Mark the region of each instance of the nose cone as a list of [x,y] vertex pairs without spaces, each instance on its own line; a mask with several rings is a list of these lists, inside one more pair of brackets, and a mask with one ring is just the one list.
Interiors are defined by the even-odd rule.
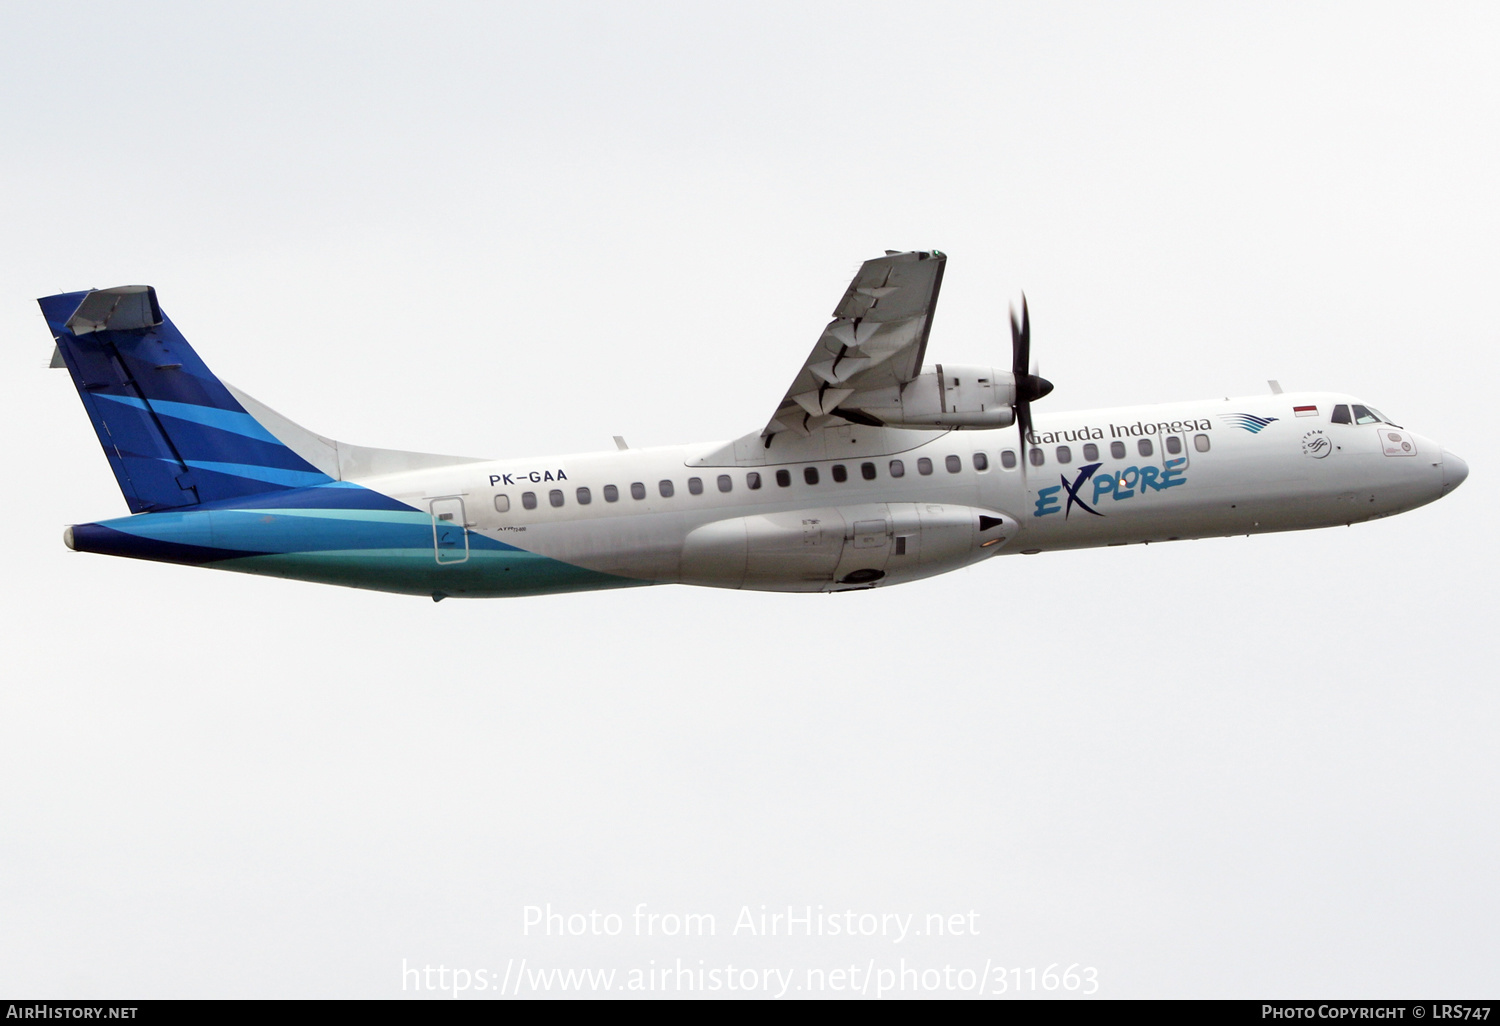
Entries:
[[1466,462],[1452,453],[1444,450],[1443,455],[1443,468],[1444,494],[1450,492],[1462,484],[1467,477],[1469,472]]

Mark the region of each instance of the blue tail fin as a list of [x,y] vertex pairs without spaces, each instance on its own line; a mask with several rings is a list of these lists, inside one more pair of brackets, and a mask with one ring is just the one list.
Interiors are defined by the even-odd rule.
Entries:
[[258,493],[325,483],[333,479],[276,438],[261,422],[249,413],[201,360],[158,306],[154,289],[143,285],[42,297],[40,305],[132,513],[177,509]]

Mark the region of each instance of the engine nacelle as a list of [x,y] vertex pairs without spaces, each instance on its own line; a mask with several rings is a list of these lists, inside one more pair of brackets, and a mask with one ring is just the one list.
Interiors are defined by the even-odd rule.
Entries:
[[936,365],[904,385],[857,392],[840,403],[840,407],[858,409],[886,425],[897,427],[945,427],[963,429],[992,429],[1010,426],[1014,422],[1015,385],[1012,373],[992,368]]
[[736,518],[705,524],[687,535],[681,556],[681,583],[780,592],[842,591],[908,581],[952,570],[999,552],[1020,528],[1015,519],[993,511],[949,504],[891,503],[818,508]]

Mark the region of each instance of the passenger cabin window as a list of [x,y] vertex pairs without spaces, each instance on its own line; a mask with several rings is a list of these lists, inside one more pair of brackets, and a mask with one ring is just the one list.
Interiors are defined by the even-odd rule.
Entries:
[[1059,463],[1064,464],[1070,463],[1072,459],[1072,454],[1071,447],[1066,445],[1058,445],[1056,451],[1056,456]]
[[925,476],[930,475],[934,469],[930,458],[922,457],[917,460],[917,469],[919,474]]
[[1181,454],[1183,448],[1181,437],[1174,435],[1164,438],[1164,445],[1167,453],[1174,456]]
[[865,462],[861,464],[861,474],[864,480],[875,480],[877,476],[877,472],[875,464],[871,462]]
[[508,494],[497,494],[494,498],[494,506],[496,511],[500,513],[507,513],[510,509],[510,500]]
[[529,491],[522,493],[522,504],[525,509],[530,510],[536,509],[538,504],[536,493]]
[[1150,439],[1143,438],[1138,441],[1137,446],[1139,454],[1143,457],[1149,457],[1153,455],[1154,447]]
[[664,498],[671,498],[675,493],[675,487],[673,482],[668,479],[663,479],[659,481],[659,494]]
[[956,455],[949,455],[945,457],[945,468],[950,473],[958,473],[962,468],[961,458]]
[[1348,404],[1338,404],[1334,408],[1330,418],[1331,423],[1340,424],[1351,424],[1352,420]]
[[1209,452],[1211,445],[1210,437],[1205,434],[1196,434],[1194,437],[1194,447],[1199,452]]
[[689,477],[688,482],[689,492],[694,495],[699,495],[703,493],[703,483],[701,478],[697,477]]
[[809,485],[817,485],[819,482],[819,473],[818,468],[811,466],[806,466],[803,471],[804,481]]
[[633,482],[630,487],[632,498],[636,500],[644,500],[647,494],[645,485],[641,482]]
[[1124,459],[1126,456],[1126,448],[1123,441],[1116,440],[1110,443],[1110,453],[1112,458],[1117,459]]
[[838,483],[843,483],[847,481],[848,475],[846,466],[841,464],[834,464],[831,469],[831,474],[834,481]]
[[1096,444],[1090,442],[1083,445],[1083,457],[1085,461],[1093,462],[1099,460],[1099,450]]
[[890,461],[889,466],[890,473],[893,478],[900,478],[904,476],[905,472],[904,464],[902,460],[896,459]]
[[726,474],[722,474],[717,476],[717,484],[718,490],[722,493],[728,493],[732,491],[733,485],[731,476]]
[[585,486],[581,486],[576,489],[576,496],[577,502],[581,505],[587,505],[591,503],[591,492],[589,488]]
[[987,454],[982,452],[977,452],[973,454],[973,464],[975,469],[982,472],[988,470],[989,464]]
[[552,507],[559,508],[563,506],[565,501],[563,492],[558,489],[549,490],[549,502]]
[[1362,425],[1378,423],[1383,419],[1380,417],[1368,407],[1358,404],[1352,404],[1352,410],[1355,425]]
[[753,490],[761,489],[762,483],[760,472],[747,472],[746,479],[746,484],[748,489]]
[[603,487],[603,496],[606,502],[611,503],[618,501],[619,495],[618,489],[614,484],[610,484]]
[[1045,459],[1045,455],[1042,449],[1038,448],[1032,448],[1029,452],[1029,458],[1031,465],[1039,467],[1044,465]]
[[1015,469],[1018,463],[1015,451],[1009,450],[1003,450],[1000,455],[1002,467],[1006,469]]
[[789,469],[778,469],[775,475],[776,482],[779,487],[789,487],[791,483],[791,477]]

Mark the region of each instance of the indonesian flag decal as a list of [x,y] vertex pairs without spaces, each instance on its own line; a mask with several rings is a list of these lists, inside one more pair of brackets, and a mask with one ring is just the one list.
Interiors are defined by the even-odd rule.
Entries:
[[1295,416],[1299,417],[1318,416],[1318,409],[1316,405],[1308,405],[1304,406],[1296,406],[1292,408]]

